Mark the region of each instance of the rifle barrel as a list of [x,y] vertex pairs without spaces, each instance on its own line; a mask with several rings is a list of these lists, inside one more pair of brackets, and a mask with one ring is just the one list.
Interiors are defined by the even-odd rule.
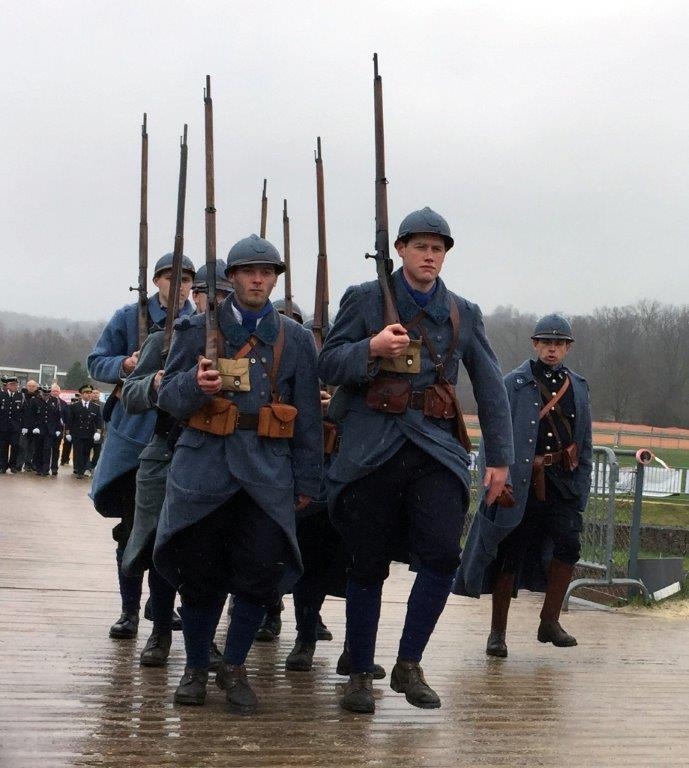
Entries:
[[328,272],[326,241],[324,181],[324,174],[321,144],[321,138],[317,136],[317,146],[315,154],[317,202],[318,252],[317,260],[316,289],[313,324],[312,328],[317,348],[321,350],[328,323],[328,307],[329,303]]
[[285,281],[285,315],[291,318],[295,317],[294,316],[293,299],[291,281],[291,265],[290,242],[290,227],[289,218],[287,210],[287,200],[283,199],[283,235],[285,271],[284,277]]
[[138,295],[138,347],[141,348],[148,334],[148,308],[147,285],[148,250],[147,196],[148,184],[148,147],[147,116],[144,112],[141,130],[141,166],[140,189],[139,256]]
[[262,195],[261,202],[261,210],[260,229],[259,233],[261,238],[266,238],[267,216],[267,203],[268,201],[266,192],[267,186],[267,179],[264,178],[263,183]]
[[204,96],[205,152],[206,196],[205,221],[206,249],[207,284],[208,288],[206,316],[206,335],[205,356],[212,361],[212,368],[217,368],[218,349],[217,344],[217,327],[216,270],[216,216],[214,186],[214,154],[213,131],[213,117],[210,76],[207,75]]

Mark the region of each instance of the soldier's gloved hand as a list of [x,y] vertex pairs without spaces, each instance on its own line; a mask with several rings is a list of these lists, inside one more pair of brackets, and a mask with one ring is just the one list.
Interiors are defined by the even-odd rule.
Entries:
[[405,327],[398,323],[395,323],[385,327],[381,332],[373,336],[370,341],[370,354],[371,358],[380,357],[391,359],[397,357],[405,352],[409,346],[410,340]]
[[211,369],[212,361],[200,355],[198,362],[196,377],[197,384],[204,394],[209,395],[217,394],[221,390],[222,382],[219,371]]
[[66,441],[71,443],[72,442],[72,438],[71,434],[67,434],[65,437]]
[[60,431],[55,431],[55,437],[60,437],[61,433]]
[[34,428],[32,431],[33,434],[36,435],[40,435],[40,429],[38,428]]
[[97,431],[97,432],[94,433],[93,437],[93,441],[96,443],[100,442],[101,437],[101,433]]
[[23,427],[21,431],[22,435],[27,435],[28,433],[28,429]]

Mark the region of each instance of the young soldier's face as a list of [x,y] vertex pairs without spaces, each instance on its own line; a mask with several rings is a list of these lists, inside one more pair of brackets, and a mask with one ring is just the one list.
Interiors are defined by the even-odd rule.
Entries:
[[534,339],[532,342],[538,356],[539,360],[547,365],[552,366],[559,364],[564,360],[569,351],[571,343],[563,339]]
[[278,276],[273,266],[264,264],[238,266],[232,269],[229,276],[229,280],[234,289],[234,296],[237,303],[242,308],[256,311],[263,308],[267,302],[272,291],[276,284]]
[[417,290],[426,291],[431,289],[442,268],[446,252],[446,246],[443,238],[433,234],[414,234],[407,243],[399,242],[396,247],[398,253],[402,261],[404,275],[411,286]]
[[[169,302],[169,298],[171,286],[171,280],[172,270],[165,270],[152,280],[158,289],[159,293],[159,300],[162,306],[167,307]],[[191,274],[187,272],[182,272],[179,296],[179,308],[182,308],[189,295],[193,281]]]

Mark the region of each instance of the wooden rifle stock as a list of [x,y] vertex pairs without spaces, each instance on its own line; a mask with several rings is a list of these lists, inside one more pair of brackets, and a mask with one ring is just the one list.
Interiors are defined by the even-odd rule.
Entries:
[[267,214],[267,203],[268,201],[266,191],[267,185],[267,181],[265,178],[263,181],[263,186],[261,204],[261,212],[260,229],[259,234],[261,238],[266,238]]
[[206,206],[205,217],[206,258],[208,292],[207,296],[205,357],[211,360],[213,369],[217,369],[218,352],[217,343],[217,331],[218,327],[217,314],[216,275],[216,228],[214,194],[214,158],[213,135],[213,119],[210,76],[207,74],[204,95],[205,141]]
[[166,319],[162,352],[163,357],[167,356],[170,346],[174,324],[179,312],[179,302],[182,274],[186,188],[188,148],[187,143],[187,126],[185,123],[181,140],[176,225],[171,276]]
[[290,244],[290,238],[289,219],[287,211],[287,200],[283,200],[283,236],[285,271],[284,275],[285,285],[285,315],[291,318],[294,318],[293,300],[291,282],[291,267]]
[[148,335],[149,329],[147,283],[148,247],[147,200],[148,154],[147,113],[144,113],[141,131],[141,165],[140,188],[140,213],[139,236],[139,263],[138,286],[129,288],[130,292],[136,290],[138,294],[137,326],[138,330],[138,346],[140,350]]
[[326,241],[324,189],[324,176],[320,137],[317,137],[317,148],[315,152],[317,200],[318,252],[317,263],[315,305],[312,329],[318,351],[322,349],[324,337],[327,331],[328,319],[329,292],[328,287],[328,271]]
[[387,180],[385,174],[385,159],[382,80],[378,72],[378,62],[377,53],[374,53],[374,121],[375,143],[375,217],[376,221],[375,254],[366,254],[366,258],[374,258],[376,262],[376,269],[383,300],[383,313],[385,326],[400,322],[396,304],[391,279],[393,265],[390,257],[387,194]]

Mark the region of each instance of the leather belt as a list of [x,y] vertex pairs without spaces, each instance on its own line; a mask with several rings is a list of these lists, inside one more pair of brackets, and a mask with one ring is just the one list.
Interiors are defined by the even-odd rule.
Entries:
[[412,391],[409,398],[408,407],[415,410],[423,410],[425,402],[425,391],[421,390],[422,391]]
[[546,501],[545,472],[545,467],[558,464],[562,461],[563,455],[563,450],[552,453],[548,453],[541,455],[535,455],[533,460],[532,485],[537,500],[542,501]]
[[240,413],[237,418],[236,427],[237,429],[250,430],[257,430],[258,426],[258,414],[248,414]]

